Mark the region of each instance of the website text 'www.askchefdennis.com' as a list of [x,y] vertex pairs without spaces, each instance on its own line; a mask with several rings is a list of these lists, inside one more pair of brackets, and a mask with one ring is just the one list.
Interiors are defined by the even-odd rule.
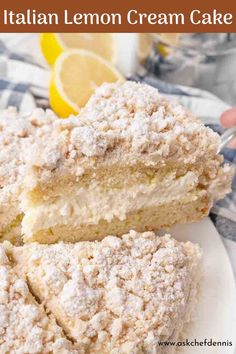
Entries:
[[170,346],[177,347],[231,347],[233,346],[233,342],[229,340],[224,340],[218,341],[220,340],[215,340],[212,338],[206,338],[201,340],[195,339],[187,339],[186,337],[186,339],[179,341],[158,341],[158,346],[161,347],[166,347]]

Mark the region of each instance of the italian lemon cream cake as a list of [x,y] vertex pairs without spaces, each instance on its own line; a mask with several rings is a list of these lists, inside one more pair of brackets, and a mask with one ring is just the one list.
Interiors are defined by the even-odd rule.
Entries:
[[51,316],[47,315],[42,305],[38,304],[30,292],[27,284],[24,279],[18,276],[8,256],[7,251],[3,245],[0,245],[0,334],[0,354],[18,354],[22,353],[38,354],[49,353],[59,354],[80,353],[73,349],[72,343],[65,337],[61,328],[56,323],[55,319]]
[[119,84],[104,84],[96,91],[78,117],[71,117],[65,120],[54,120],[51,126],[52,134],[50,139],[36,137],[26,157],[27,173],[21,198],[21,209],[24,216],[22,222],[22,234],[25,242],[37,241],[41,243],[51,243],[61,240],[72,242],[80,240],[100,239],[109,234],[121,235],[132,229],[139,231],[156,230],[169,227],[174,224],[195,221],[207,215],[214,200],[223,198],[230,189],[232,170],[228,165],[222,165],[223,159],[217,152],[220,142],[219,136],[179,105],[170,103],[153,87],[133,82],[126,82]]
[[152,232],[139,233],[131,231],[122,237],[108,236],[101,241],[90,242],[86,241],[72,244],[62,242],[50,245],[35,243],[26,244],[20,247],[8,246],[16,271],[27,279],[29,287],[34,295],[56,319],[59,326],[63,328],[67,337],[75,343],[81,353],[94,354],[116,354],[169,353],[170,348],[163,348],[159,346],[158,341],[179,339],[189,323],[195,306],[198,293],[198,287],[201,252],[198,246],[188,242],[179,242],[167,235],[159,237]]

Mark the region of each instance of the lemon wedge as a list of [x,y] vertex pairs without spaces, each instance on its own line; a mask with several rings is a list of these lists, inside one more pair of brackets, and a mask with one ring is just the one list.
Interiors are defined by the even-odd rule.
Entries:
[[116,60],[116,49],[114,37],[113,33],[42,33],[40,36],[40,42],[41,50],[45,58],[50,65],[53,65],[58,56],[67,49],[82,49],[92,51],[92,52],[101,56],[106,60],[114,64]]
[[72,114],[78,114],[80,110],[86,103],[96,88],[105,82],[111,83],[120,80],[124,80],[120,73],[107,61],[101,57],[91,52],[84,50],[71,49],[62,53],[57,59],[53,67],[49,91],[50,104],[52,109],[59,115],[59,117],[65,118]]

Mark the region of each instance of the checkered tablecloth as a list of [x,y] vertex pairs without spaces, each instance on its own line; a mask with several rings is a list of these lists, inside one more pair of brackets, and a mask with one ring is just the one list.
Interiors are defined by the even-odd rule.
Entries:
[[[49,70],[41,58],[40,52],[36,45],[38,39],[32,34],[11,35],[3,34],[0,37],[0,109],[10,106],[16,106],[19,111],[28,112],[38,106],[45,108],[49,106],[48,99],[48,94]],[[191,110],[208,125],[217,132],[221,134],[223,130],[219,123],[219,117],[222,112],[230,107],[218,98],[210,93],[198,89],[175,85],[167,84],[148,72],[144,68],[140,68],[140,72],[128,79],[141,81],[158,88],[162,93],[172,100],[177,100]],[[229,254],[236,277],[236,174],[232,186],[232,192],[226,196],[224,200],[217,202],[212,209],[210,216],[223,240]],[[225,160],[236,167],[236,150],[226,149],[223,152]]]

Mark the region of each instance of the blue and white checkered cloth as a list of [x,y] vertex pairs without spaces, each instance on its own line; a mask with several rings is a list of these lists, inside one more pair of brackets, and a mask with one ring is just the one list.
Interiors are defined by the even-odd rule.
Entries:
[[[49,73],[44,66],[36,62],[31,55],[22,53],[23,54],[15,53],[14,48],[17,47],[17,53],[18,51],[18,47],[29,39],[23,37],[22,43],[18,43],[10,42],[8,47],[3,40],[0,40],[0,109],[10,106],[14,106],[17,107],[19,111],[26,112],[31,110],[38,106],[48,108],[48,94],[47,90],[49,79]],[[9,35],[6,34],[2,34],[1,37]],[[9,46],[13,48],[13,50],[9,50]]]
[[[48,69],[42,64],[35,62],[30,55],[25,55],[17,54],[6,46],[3,41],[0,41],[0,110],[9,106],[16,106],[19,111],[27,112],[38,106],[45,108],[49,106],[47,87],[48,87],[49,73]],[[211,93],[192,88],[170,84],[162,81],[142,68],[139,74],[132,76],[130,79],[144,82],[157,88],[170,99],[177,100],[190,109],[214,130],[221,134],[224,129],[218,124],[220,114],[230,107]],[[232,186],[232,192],[222,200],[216,203],[212,209],[210,216],[220,234],[224,239],[230,255],[233,247],[236,252],[236,174]],[[223,152],[225,160],[236,167],[236,150],[226,149]],[[210,112],[210,116],[206,116],[206,112]],[[235,272],[236,270],[236,261],[235,263]]]

